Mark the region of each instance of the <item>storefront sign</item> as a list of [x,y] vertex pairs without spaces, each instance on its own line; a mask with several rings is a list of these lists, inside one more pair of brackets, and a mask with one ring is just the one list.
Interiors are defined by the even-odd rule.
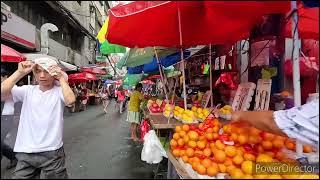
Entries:
[[36,31],[36,27],[18,16],[11,12],[4,9],[1,9],[1,38],[2,38],[24,46],[30,49],[35,49],[36,47],[35,41]]

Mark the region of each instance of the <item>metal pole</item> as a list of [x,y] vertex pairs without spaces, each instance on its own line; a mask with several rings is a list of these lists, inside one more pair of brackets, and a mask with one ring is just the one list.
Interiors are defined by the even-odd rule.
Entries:
[[168,96],[167,91],[165,84],[164,78],[162,72],[162,70],[159,58],[155,47],[154,46],[154,50],[158,65],[160,75],[162,83],[163,83],[164,92],[165,94],[166,100],[168,100]]
[[[300,46],[298,32],[298,21],[297,6],[297,2],[295,1],[291,1],[291,8],[293,12],[292,19],[292,25],[293,45],[293,58],[292,56],[293,64],[293,76],[294,96],[294,101],[295,107],[297,107],[301,106],[301,98],[300,79],[300,75],[299,58]],[[301,156],[303,152],[303,148],[301,142],[297,141],[296,141],[296,152],[298,156]]]
[[186,84],[185,80],[186,82],[185,73],[185,64],[184,59],[182,46],[183,46],[182,32],[181,21],[181,15],[180,11],[179,2],[175,2],[177,3],[178,13],[179,30],[179,34],[180,38],[179,37],[180,42],[180,46],[181,58],[183,69],[182,73],[183,79],[183,88],[184,102],[184,106],[185,110],[187,109],[187,105],[186,88]]
[[31,85],[31,76],[30,75],[26,76],[28,77],[28,85]]
[[212,79],[212,54],[211,50],[212,52],[211,47],[211,43],[209,46],[209,57],[210,69],[209,67],[210,73],[210,88],[211,94],[210,98],[211,104],[211,109],[213,106],[213,93],[212,95],[213,91],[213,86],[212,82],[213,84]]

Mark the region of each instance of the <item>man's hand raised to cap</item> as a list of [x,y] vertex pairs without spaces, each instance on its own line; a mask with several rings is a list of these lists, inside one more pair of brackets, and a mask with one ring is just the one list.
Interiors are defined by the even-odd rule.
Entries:
[[32,61],[23,61],[19,63],[18,66],[18,70],[16,71],[20,72],[18,73],[24,76],[31,72],[33,69],[35,65]]

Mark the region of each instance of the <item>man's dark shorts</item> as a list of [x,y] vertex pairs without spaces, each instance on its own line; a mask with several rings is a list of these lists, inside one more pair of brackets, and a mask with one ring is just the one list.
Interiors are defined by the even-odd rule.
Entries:
[[51,179],[67,179],[68,177],[65,165],[65,157],[64,148],[62,147],[56,150],[38,153],[18,153],[17,152],[16,157],[18,161],[14,174],[13,179],[28,179],[32,178]]

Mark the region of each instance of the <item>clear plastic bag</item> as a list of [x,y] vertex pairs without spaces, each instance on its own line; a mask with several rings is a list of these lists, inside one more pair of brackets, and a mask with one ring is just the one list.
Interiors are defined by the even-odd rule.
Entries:
[[144,161],[145,161],[150,164],[155,164],[161,162],[163,157],[166,157],[167,159],[167,155],[166,152],[163,147],[154,130],[151,130],[145,135],[144,140],[144,146],[141,153],[141,160]]

